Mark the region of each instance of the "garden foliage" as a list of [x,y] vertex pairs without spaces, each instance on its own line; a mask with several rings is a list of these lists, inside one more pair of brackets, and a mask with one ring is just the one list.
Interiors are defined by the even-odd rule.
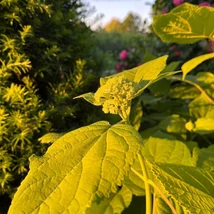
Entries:
[[[111,76],[100,78],[100,86],[96,92],[83,94],[75,98],[82,98],[96,106],[102,106],[103,111],[120,117],[117,123],[111,124],[106,121],[99,121],[67,133],[62,136],[53,135],[53,143],[44,155],[40,157],[34,155],[30,157],[30,171],[15,194],[8,214],[18,213],[120,213],[132,203],[133,195],[146,198],[145,206],[146,214],[157,213],[199,213],[210,214],[214,212],[214,193],[213,189],[214,181],[214,150],[213,146],[214,120],[214,77],[212,72],[199,72],[195,75],[191,74],[199,64],[214,57],[213,52],[187,61],[181,66],[181,70],[175,70],[179,62],[173,62],[167,65],[167,55],[149,61],[138,67]],[[198,18],[194,14],[196,9],[200,15],[213,16],[214,9],[205,9],[185,3],[169,13],[168,19],[172,21],[166,23],[164,15],[156,17],[153,23],[153,27],[158,35],[167,39],[170,35],[169,31],[164,31],[168,26],[174,23],[173,14],[188,12],[191,16],[190,20],[183,18],[191,27],[193,20]],[[189,42],[196,42],[195,38],[191,39],[192,35],[180,30],[176,35],[176,42],[184,42],[183,35],[187,38]],[[201,29],[211,28],[204,22],[193,22]],[[206,30],[203,35],[197,35],[197,39],[210,38],[210,31]],[[176,25],[183,26],[177,18]],[[42,138],[44,142],[47,136]]]
[[0,7],[0,90],[0,212],[7,208],[9,199],[14,193],[29,170],[29,164],[28,159],[32,154],[41,155],[46,151],[47,145],[41,144],[37,139],[46,133],[52,131],[62,132],[76,128],[84,124],[88,124],[86,117],[81,113],[90,108],[90,106],[80,105],[80,102],[72,100],[73,97],[88,90],[92,82],[96,85],[95,73],[90,66],[89,47],[91,48],[92,42],[90,42],[91,35],[91,31],[82,20],[84,13],[84,5],[79,1],[67,1],[65,0],[51,1],[5,0],[0,0]]

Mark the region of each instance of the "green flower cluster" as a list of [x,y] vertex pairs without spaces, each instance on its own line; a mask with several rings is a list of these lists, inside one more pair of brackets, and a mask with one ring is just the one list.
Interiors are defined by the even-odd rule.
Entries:
[[106,83],[99,88],[95,94],[95,99],[96,99],[102,102],[103,108],[104,113],[118,114],[122,115],[129,109],[131,102],[131,101],[134,97],[136,93],[136,90],[133,82],[129,80],[123,76],[117,76],[119,77],[115,77],[108,79]]

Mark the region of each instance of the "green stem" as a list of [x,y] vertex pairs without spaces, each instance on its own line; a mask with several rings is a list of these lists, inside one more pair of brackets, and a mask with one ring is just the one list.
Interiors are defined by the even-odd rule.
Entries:
[[185,82],[191,85],[192,85],[198,89],[207,99],[211,104],[214,104],[214,100],[212,100],[212,98],[207,94],[203,88],[202,88],[197,84],[189,80],[183,79],[176,77],[170,77],[170,79],[173,79]]
[[178,214],[174,207],[169,200],[162,192],[156,184],[151,180],[149,180],[148,183],[152,185],[151,186],[155,187],[154,188],[161,196],[166,203],[171,209],[173,213],[174,214]]
[[138,158],[140,163],[143,174],[145,186],[146,200],[146,214],[152,214],[152,196],[150,186],[148,181],[149,181],[148,173],[147,172],[145,163],[145,159],[141,156],[138,153]]
[[[171,209],[173,214],[178,214],[174,207],[169,200],[162,192],[154,182],[149,179],[148,178],[148,182],[147,180],[148,184],[149,184],[158,192],[166,203]],[[135,170],[136,169],[131,168],[132,171],[140,178],[145,182],[145,180],[144,175],[143,177],[140,173]]]

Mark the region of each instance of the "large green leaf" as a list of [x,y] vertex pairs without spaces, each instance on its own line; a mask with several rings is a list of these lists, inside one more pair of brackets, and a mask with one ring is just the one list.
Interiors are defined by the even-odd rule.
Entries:
[[92,202],[98,198],[109,197],[111,193],[117,192],[117,186],[121,186],[123,180],[135,158],[141,146],[141,138],[134,128],[125,124],[117,124],[113,126],[105,122],[98,122],[88,126],[80,128],[66,134],[49,147],[49,149],[43,157],[38,157],[32,156],[30,159],[30,169],[29,173],[19,188],[13,199],[9,212],[10,214],[23,213],[84,213],[86,209],[90,206]]
[[[153,163],[158,163],[158,162],[175,164],[179,164],[193,166],[194,164],[192,160],[191,154],[187,146],[183,143],[174,139],[174,138],[169,135],[163,133],[159,131],[149,138],[146,142],[142,148],[142,156],[149,161]],[[126,185],[135,195],[140,196],[145,195],[144,184],[143,180],[139,177],[136,175],[134,171],[130,170],[128,175],[125,180]],[[132,168],[140,174],[142,174],[142,170],[138,158],[136,158],[132,167]],[[151,173],[150,175],[150,179],[154,179]]]
[[147,140],[142,149],[142,153],[144,158],[145,158],[151,162],[160,162],[165,163],[176,164],[189,165],[189,166],[193,165],[192,160],[192,158],[189,150],[187,146],[183,143],[181,141],[175,140],[170,136],[161,132],[157,132]]
[[192,213],[208,214],[212,214],[214,211],[214,173],[209,172],[200,168],[185,166],[165,164],[157,164],[153,166],[153,172],[164,188],[167,192],[169,196],[178,201],[179,204],[185,207]]
[[214,8],[210,7],[201,7],[193,4],[185,3],[172,10],[168,13],[163,15],[158,15],[153,18],[153,28],[156,34],[161,38],[163,42],[174,42],[182,44],[193,43],[203,39],[209,38],[210,40],[214,40],[214,29],[213,25],[214,15]]
[[[186,62],[182,65],[181,69],[183,73],[183,77],[181,78],[185,79],[186,75],[196,67],[203,62],[209,59],[214,58],[214,53],[208,53],[210,54],[205,54],[194,58]],[[214,28],[213,26],[213,30],[214,32]],[[214,11],[213,12],[214,14]],[[213,17],[214,19],[214,16]]]
[[91,207],[87,209],[86,214],[119,214],[126,208],[130,205],[132,198],[132,192],[124,185],[117,193],[113,194],[112,194],[110,198],[106,198],[99,203],[94,202]]

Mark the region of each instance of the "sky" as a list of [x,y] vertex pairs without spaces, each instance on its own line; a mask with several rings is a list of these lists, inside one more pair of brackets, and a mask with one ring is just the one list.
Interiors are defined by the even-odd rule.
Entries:
[[94,17],[98,14],[103,14],[104,16],[102,19],[93,26],[92,27],[96,28],[96,26],[100,25],[102,26],[106,24],[113,18],[117,18],[121,21],[123,21],[127,14],[130,12],[136,13],[142,17],[142,19],[148,19],[150,18],[151,8],[151,4],[156,0],[83,0],[88,3],[90,4],[88,5],[95,7],[96,11],[96,12],[91,15],[86,21],[89,23],[93,23]]

